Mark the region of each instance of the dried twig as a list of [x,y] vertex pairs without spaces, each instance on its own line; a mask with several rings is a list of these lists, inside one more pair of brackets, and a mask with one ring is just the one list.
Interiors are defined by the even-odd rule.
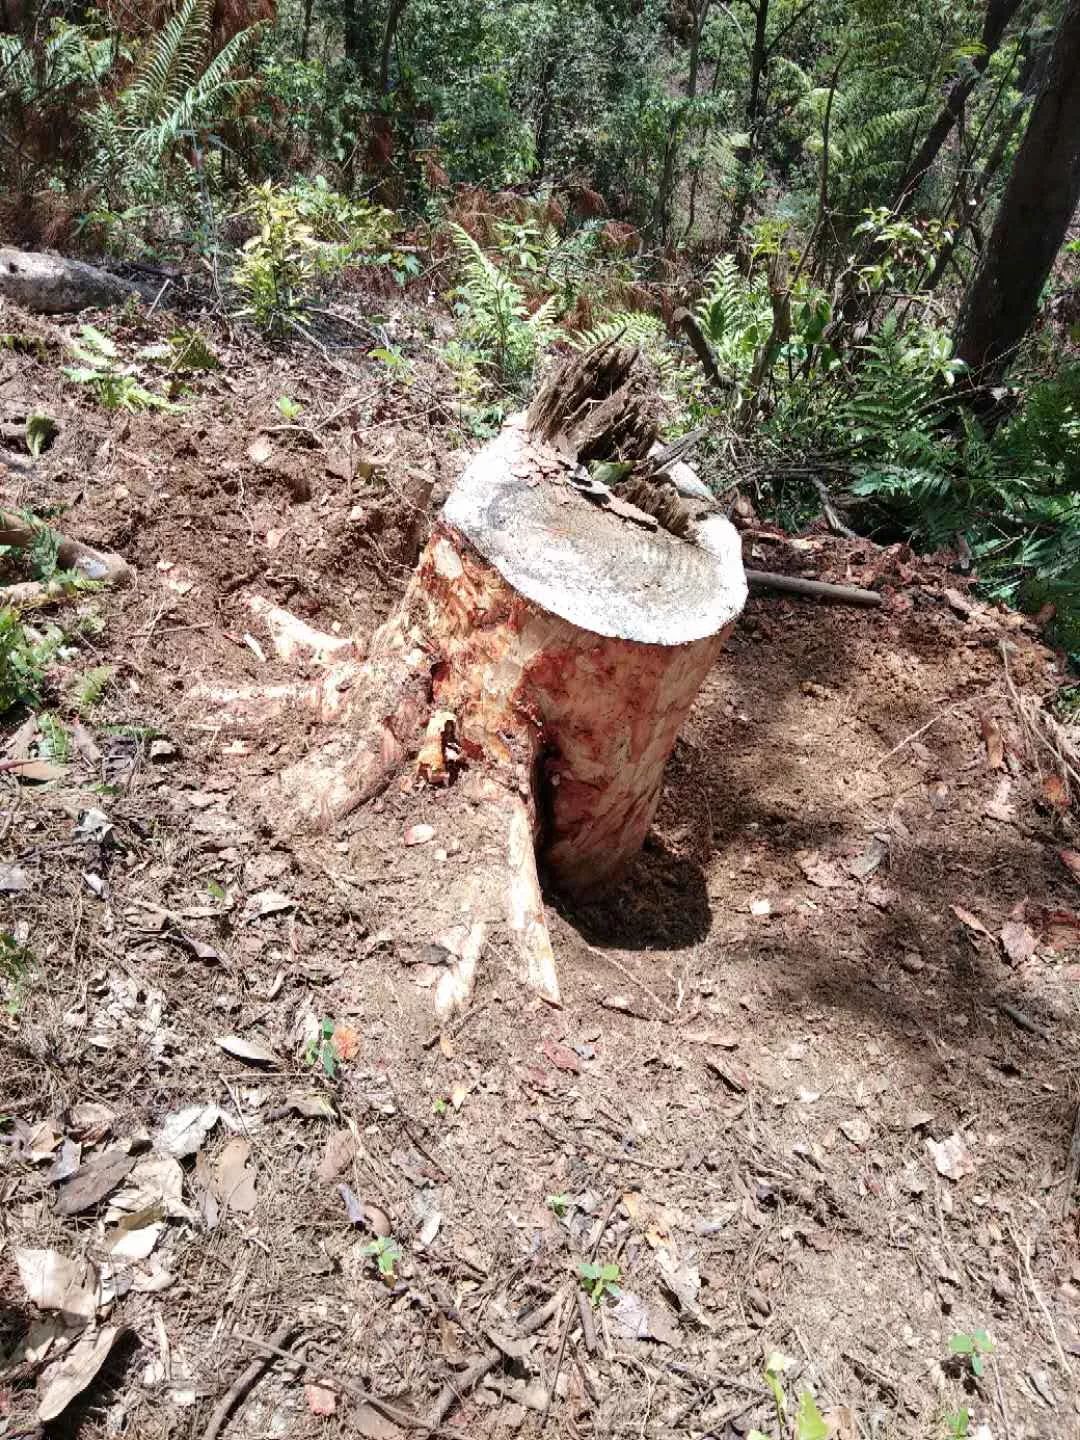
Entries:
[[[277,1357],[306,1370],[314,1380],[321,1381],[361,1404],[367,1404],[393,1422],[405,1428],[416,1429],[435,1434],[440,1433],[437,1425],[432,1425],[402,1410],[355,1383],[302,1356],[273,1343],[274,1336],[270,1341],[236,1332],[234,1338],[262,1351],[268,1356]],[[209,1431],[201,1439],[208,1440]]]
[[[425,1427],[434,1431],[439,1427],[456,1400],[468,1392],[503,1360],[503,1351],[493,1345],[488,1351],[454,1379],[444,1385],[432,1407]],[[557,1313],[563,1298],[561,1292],[555,1295],[539,1309],[520,1323],[519,1329],[523,1336],[534,1334]]]
[[745,573],[748,585],[753,589],[764,589],[861,607],[877,607],[883,604],[883,596],[878,592],[854,586],[836,584],[778,573],[747,569]]
[[[568,1310],[563,1324],[559,1347],[556,1357],[552,1381],[547,1393],[544,1409],[540,1419],[539,1430],[543,1430],[547,1422],[557,1387],[564,1354],[574,1313],[574,1307],[570,1306]],[[620,1198],[620,1192],[616,1189],[603,1216],[589,1251],[589,1262],[595,1261],[602,1241]]]
[[876,762],[876,768],[881,768],[889,759],[926,732],[949,715],[953,714],[961,706],[957,704],[932,716],[930,720],[913,732],[906,736]]
[[260,1378],[273,1364],[275,1356],[289,1353],[282,1349],[300,1328],[297,1322],[290,1320],[280,1324],[267,1341],[256,1341],[255,1337],[238,1337],[253,1344],[257,1343],[269,1352],[255,1359],[239,1374],[215,1408],[202,1435],[202,1440],[217,1440],[234,1409],[240,1404]]
[[1031,1268],[1030,1257],[1026,1244],[1022,1244],[1014,1228],[1010,1225],[1009,1230],[1021,1261],[1021,1277],[1026,1280],[1031,1293],[1042,1314],[1063,1372],[1068,1376],[1074,1372],[1061,1344],[1053,1317],[1039,1289]]

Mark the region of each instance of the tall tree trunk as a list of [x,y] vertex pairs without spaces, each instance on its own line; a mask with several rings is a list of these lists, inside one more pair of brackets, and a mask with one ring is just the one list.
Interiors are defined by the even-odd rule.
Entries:
[[305,62],[308,57],[311,31],[314,0],[304,0],[304,4],[300,53],[300,59]]
[[769,9],[769,0],[757,0],[756,8],[752,6],[755,18],[755,30],[750,69],[750,82],[746,112],[747,128],[752,134],[760,119],[761,95],[761,85],[768,56],[767,33],[767,25]]
[[965,105],[1002,41],[1007,28],[1023,0],[988,0],[980,42],[982,49],[972,62],[971,69],[952,83],[944,103],[920,147],[912,159],[900,184],[893,208],[898,215],[906,212],[912,205],[919,183],[934,163],[963,111]]
[[750,54],[750,82],[746,109],[747,143],[742,152],[737,152],[738,162],[734,197],[725,242],[727,248],[737,247],[750,199],[752,173],[751,168],[760,128],[762,103],[761,92],[765,68],[768,58],[767,25],[770,0],[748,0],[755,19],[754,39]]
[[956,354],[967,363],[974,377],[983,382],[1000,377],[1034,319],[1041,293],[1080,201],[1080,0],[1067,0],[1043,83],[1018,152],[982,259],[965,297],[957,324]]
[[678,106],[672,116],[664,157],[663,169],[655,207],[649,230],[663,242],[667,240],[671,219],[671,205],[677,178],[677,161],[684,119],[688,111],[692,112],[697,91],[700,60],[700,46],[712,0],[697,0],[693,13],[693,26],[690,51],[686,101]]
[[385,94],[389,92],[389,82],[390,60],[398,27],[409,0],[391,0],[384,31],[380,57],[379,86],[380,93]]

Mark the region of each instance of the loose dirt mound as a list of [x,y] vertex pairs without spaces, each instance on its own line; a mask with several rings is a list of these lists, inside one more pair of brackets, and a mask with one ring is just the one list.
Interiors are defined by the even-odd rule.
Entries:
[[[81,600],[106,623],[66,665],[116,667],[103,704],[84,714],[65,776],[42,788],[2,777],[9,1009],[2,1021],[3,1195],[0,1434],[31,1435],[38,1402],[96,1325],[108,1358],[49,1434],[202,1437],[230,1384],[259,1355],[272,1362],[224,1425],[229,1436],[403,1435],[449,1384],[443,1434],[536,1433],[551,1396],[550,1435],[733,1436],[778,1426],[761,1370],[772,1351],[786,1352],[788,1394],[813,1386],[835,1436],[939,1437],[964,1405],[999,1438],[1079,1434],[1080,1270],[1066,1172],[1078,1093],[1080,886],[1057,852],[1077,847],[1052,755],[1032,737],[1033,706],[1061,677],[1025,623],[956,594],[957,577],[867,544],[748,535],[747,562],[884,588],[880,613],[754,599],[678,745],[654,836],[610,904],[550,915],[566,1003],[560,1012],[530,1003],[493,962],[466,1017],[438,1035],[429,1002],[441,954],[420,942],[466,865],[455,792],[388,796],[339,833],[290,842],[269,832],[259,790],[305,743],[295,717],[256,739],[227,734],[185,699],[193,680],[273,675],[243,597],[257,592],[321,625],[366,633],[391,604],[432,504],[461,462],[444,376],[420,365],[405,391],[350,352],[331,363],[238,351],[182,413],[108,418],[71,386],[58,390],[56,358],[0,358],[5,410],[46,409],[63,422],[55,449],[5,487],[4,503],[66,504],[65,529],[126,554],[141,570],[136,591]],[[66,1327],[27,1296],[28,1248],[94,1264],[69,1283]],[[949,1338],[986,1330],[995,1346],[979,1380]],[[582,1303],[581,1265],[593,1259],[621,1293]],[[275,406],[282,392],[304,402],[300,419],[285,423]],[[554,1316],[530,1337],[526,1317],[556,1297]],[[258,1348],[273,1333],[304,1367]],[[495,1344],[497,1358],[479,1380],[467,1368]],[[403,830],[420,819],[434,836],[410,846]]]

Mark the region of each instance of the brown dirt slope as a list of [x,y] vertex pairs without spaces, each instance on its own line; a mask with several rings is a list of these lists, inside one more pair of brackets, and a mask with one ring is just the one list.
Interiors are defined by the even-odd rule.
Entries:
[[[124,552],[140,569],[134,592],[87,596],[56,618],[83,617],[49,701],[76,731],[64,776],[42,787],[0,773],[6,1010],[0,1016],[0,1436],[30,1435],[76,1338],[119,1326],[103,1368],[47,1431],[50,1435],[202,1438],[217,1403],[279,1325],[306,1368],[275,1357],[219,1432],[234,1437],[405,1434],[494,1342],[500,1360],[447,1411],[440,1434],[539,1433],[564,1436],[734,1437],[779,1426],[761,1370],[772,1351],[787,1355],[786,1393],[814,1390],[834,1437],[945,1437],[965,1406],[972,1434],[1010,1440],[1080,1435],[1080,1273],[1075,1196],[1064,1192],[1080,1077],[1080,885],[1057,853],[1078,848],[1051,752],[1030,730],[1039,701],[1061,678],[1026,623],[944,590],[963,583],[900,552],[753,532],[753,563],[877,585],[889,599],[873,613],[755,598],[678,743],[655,832],[630,876],[605,906],[550,910],[566,1003],[560,1012],[526,1000],[492,956],[470,1013],[440,1036],[432,1028],[435,919],[468,861],[455,794],[391,793],[335,834],[292,842],[273,837],[259,804],[262,781],[303,749],[304,728],[291,716],[257,740],[228,734],[186,699],[194,679],[265,679],[275,671],[242,597],[258,592],[322,626],[366,633],[393,601],[427,515],[464,455],[445,377],[419,357],[406,389],[350,348],[313,358],[219,346],[227,368],[197,381],[183,413],[109,417],[58,376],[58,328],[36,326],[51,347],[43,359],[0,350],[0,420],[44,408],[61,420],[59,441],[35,467],[8,467],[4,504],[62,505],[70,532]],[[96,1267],[88,1316],[65,1326],[27,1297],[24,1250],[48,1248]],[[189,1106],[213,1124],[176,1164],[162,1159],[163,1125]],[[986,1330],[994,1347],[981,1378],[949,1353],[950,1336]],[[621,1294],[578,1306],[580,1265],[612,1264]],[[103,701],[79,715],[71,700],[77,676],[102,663],[115,668]],[[117,333],[127,353],[170,330],[161,316]],[[529,1338],[524,1317],[555,1295],[556,1317]],[[404,828],[419,819],[435,828],[430,844],[405,846]],[[283,392],[304,403],[299,421],[285,422],[275,405]],[[35,745],[26,729],[8,739],[8,758]],[[35,328],[9,309],[0,330]]]

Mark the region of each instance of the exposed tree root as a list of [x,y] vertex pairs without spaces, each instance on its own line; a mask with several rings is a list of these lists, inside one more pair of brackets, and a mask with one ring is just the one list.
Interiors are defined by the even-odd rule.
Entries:
[[[57,553],[57,563],[60,569],[74,572],[91,581],[121,585],[133,581],[135,571],[118,554],[97,550],[77,540],[60,535]],[[7,510],[0,510],[0,545],[22,550],[30,550],[40,538],[41,528],[19,515]]]

